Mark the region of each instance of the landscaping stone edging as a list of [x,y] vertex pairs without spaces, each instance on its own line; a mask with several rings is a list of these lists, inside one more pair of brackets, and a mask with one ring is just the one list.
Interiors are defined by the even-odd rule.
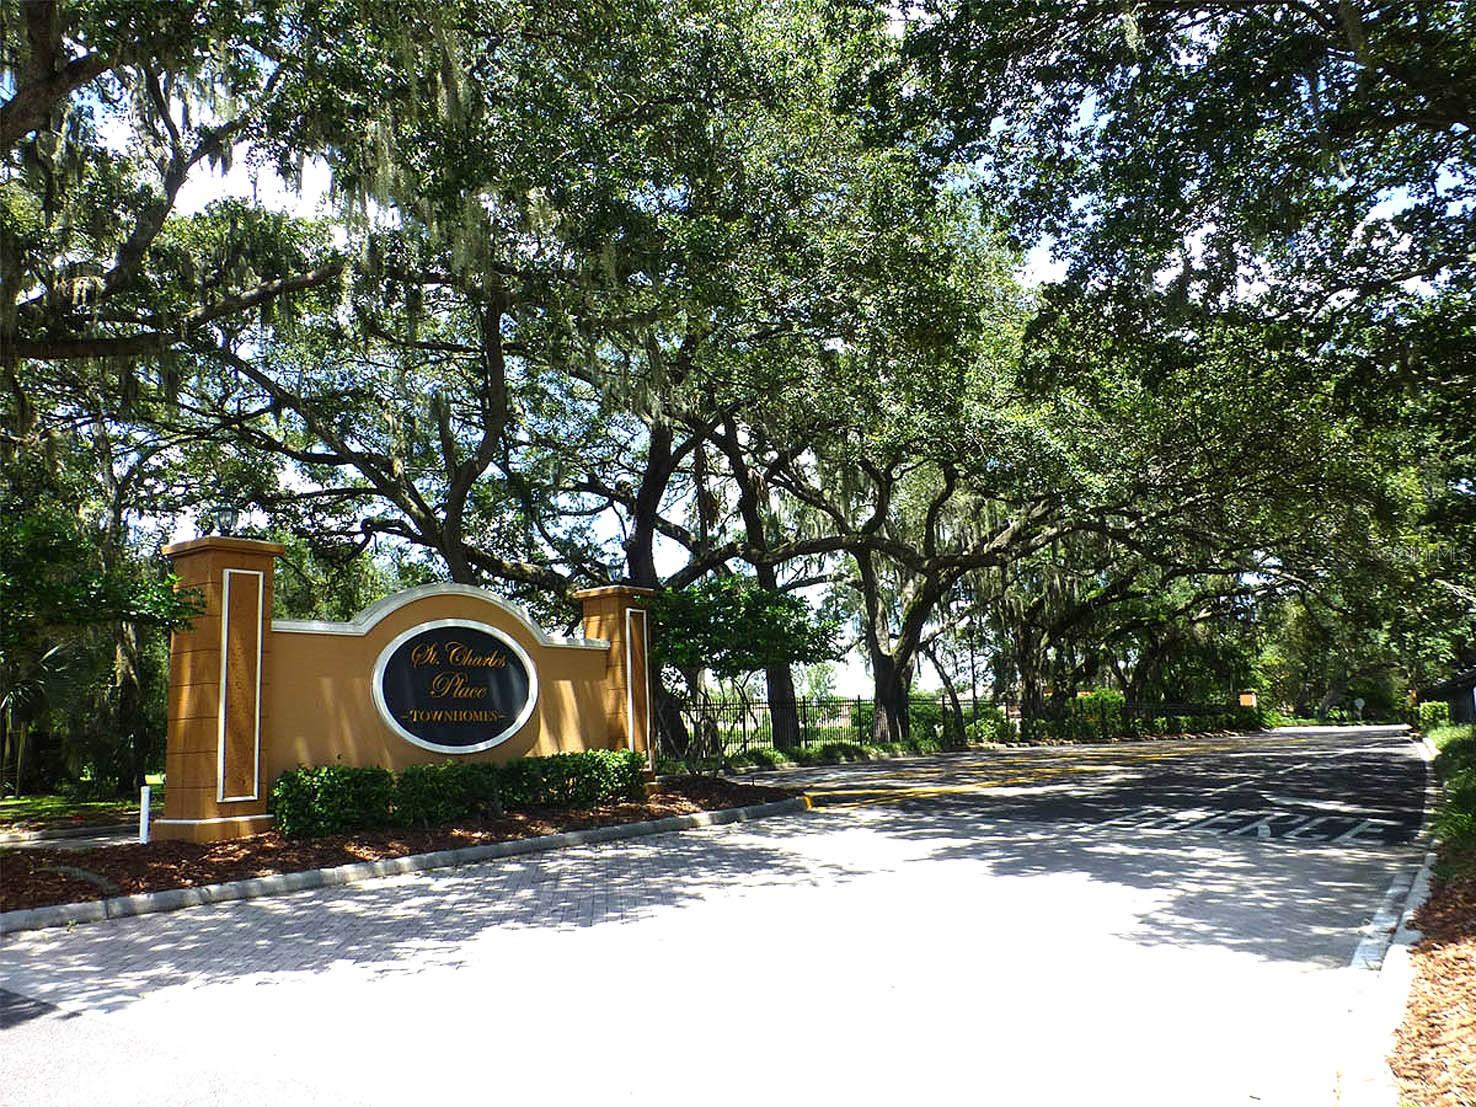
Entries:
[[638,838],[687,829],[727,824],[810,810],[809,796],[801,795],[788,800],[589,829],[333,867],[280,874],[224,883],[166,890],[78,903],[46,906],[0,913],[0,934],[101,921],[215,903],[249,899],[325,887],[351,884],[386,877],[602,842]]

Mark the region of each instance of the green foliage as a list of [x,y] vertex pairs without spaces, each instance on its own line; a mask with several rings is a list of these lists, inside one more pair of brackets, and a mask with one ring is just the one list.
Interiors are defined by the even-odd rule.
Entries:
[[1239,731],[1250,731],[1263,730],[1279,724],[1272,721],[1274,715],[1270,710],[1259,705],[1252,707],[1236,705],[1232,712],[1233,728]]
[[591,750],[580,753],[559,753],[544,757],[518,759],[500,766],[499,787],[504,807],[542,806],[583,808],[605,803],[638,801],[644,797],[645,763],[639,755],[630,751]]
[[493,763],[445,761],[407,767],[397,776],[394,803],[396,821],[403,825],[427,827],[449,823],[465,818],[495,815],[503,810],[502,784],[505,767]]
[[[945,726],[951,723],[946,707],[937,697],[920,695],[909,697],[907,709],[909,733],[909,738],[915,741],[939,741],[944,735]],[[874,732],[875,706],[873,702],[862,701],[852,709],[854,727],[862,743],[869,745]]]
[[1426,701],[1418,704],[1417,730],[1427,733],[1450,723],[1450,715],[1449,704],[1444,701]]
[[586,808],[608,803],[640,801],[644,796],[645,766],[641,756],[630,751],[596,750],[517,759],[503,764],[450,761],[411,766],[396,777],[384,769],[339,766],[301,767],[282,774],[272,787],[271,804],[280,832],[289,838],[314,837],[394,824],[425,827],[534,807]]
[[12,788],[52,787],[86,772],[114,794],[127,794],[162,759],[164,695],[168,677],[164,646],[168,629],[181,625],[201,609],[194,593],[177,593],[166,563],[108,519],[89,484],[88,466],[96,461],[87,451],[56,446],[49,459],[39,454],[0,458],[0,773]]
[[1107,742],[1129,739],[1211,732],[1260,730],[1271,724],[1271,713],[1261,708],[1234,707],[1228,712],[1207,709],[1203,714],[1150,716],[1126,713],[1124,696],[1114,690],[1098,690],[1075,698],[1061,717],[1027,718],[1022,728],[1026,741],[1078,743]]
[[1432,821],[1432,828],[1440,844],[1440,874],[1446,878],[1476,876],[1476,726],[1447,724],[1430,729],[1428,735],[1440,751],[1434,766],[1441,781],[1441,796]]
[[1119,691],[1112,689],[1097,689],[1072,699],[1070,706],[1070,715],[1077,738],[1082,741],[1109,741],[1126,733],[1124,718],[1125,696]]
[[979,704],[974,709],[975,718],[965,727],[968,741],[972,743],[1009,744],[1019,741],[1019,729],[1013,721],[1007,718],[1003,709],[993,704]]
[[287,838],[317,837],[390,825],[395,791],[395,778],[384,768],[330,765],[313,768],[301,767],[282,773],[271,788],[269,808],[275,816],[276,828]]
[[756,768],[770,770],[780,768],[794,763],[793,759],[784,751],[771,747],[756,747],[727,759],[726,767],[735,771]]
[[119,620],[166,628],[182,625],[201,609],[196,597],[175,593],[171,575],[130,559],[106,563],[97,554],[102,537],[78,515],[75,502],[66,502],[77,492],[60,486],[53,476],[40,472],[42,466],[19,461],[5,465],[0,483],[0,659],[25,657],[53,641],[58,633]]
[[800,596],[763,587],[750,577],[731,575],[710,577],[688,588],[660,592],[652,601],[654,655],[659,662],[687,674],[706,669],[722,680],[783,664],[817,663],[838,657],[836,623],[820,618]]

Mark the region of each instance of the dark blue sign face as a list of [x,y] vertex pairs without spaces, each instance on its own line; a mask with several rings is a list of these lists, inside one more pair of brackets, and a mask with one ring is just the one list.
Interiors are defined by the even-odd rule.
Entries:
[[399,637],[381,656],[375,675],[376,703],[388,723],[404,738],[425,748],[448,753],[467,753],[489,748],[515,732],[531,714],[537,683],[529,658],[512,641],[489,627],[461,622],[447,621],[428,624]]

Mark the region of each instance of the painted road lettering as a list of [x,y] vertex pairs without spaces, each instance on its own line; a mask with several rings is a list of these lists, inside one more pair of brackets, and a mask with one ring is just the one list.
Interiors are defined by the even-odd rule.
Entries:
[[1334,844],[1381,844],[1387,839],[1387,832],[1374,828],[1397,828],[1399,824],[1393,820],[1372,818],[1361,821],[1353,828],[1333,839]]
[[[1228,832],[1230,836],[1247,836],[1254,834],[1257,839],[1266,840],[1274,836],[1272,824],[1278,822],[1285,824],[1289,819],[1291,826],[1301,825],[1311,817],[1282,812],[1262,816],[1249,824]],[[1290,829],[1284,824],[1282,829]]]
[[1234,837],[1250,837],[1264,841],[1275,840],[1344,845],[1380,845],[1398,841],[1401,833],[1401,824],[1391,819],[1350,815],[1309,815],[1283,810],[1234,809],[1215,811],[1200,807],[1175,811],[1154,806],[1123,814],[1096,824],[1101,827],[1129,827],[1140,830],[1203,831]]

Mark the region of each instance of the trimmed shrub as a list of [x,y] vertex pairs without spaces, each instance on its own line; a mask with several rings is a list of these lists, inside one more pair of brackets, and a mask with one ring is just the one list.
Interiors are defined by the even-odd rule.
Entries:
[[272,786],[269,803],[278,830],[288,838],[316,837],[387,825],[391,822],[395,783],[393,775],[384,768],[330,765],[312,768],[301,766],[283,773]]
[[1266,729],[1270,710],[1259,706],[1254,707],[1237,705],[1233,708],[1231,720],[1235,729],[1245,731]]
[[627,751],[595,750],[582,753],[562,753],[540,758],[525,758],[502,765],[499,777],[503,806],[508,807],[546,806],[587,807],[601,803],[640,800],[644,794],[644,764],[638,755]]
[[434,826],[474,816],[499,814],[503,807],[499,782],[501,766],[487,763],[439,762],[408,767],[400,775],[396,784],[395,807],[396,820],[403,825]]
[[1436,872],[1442,879],[1476,878],[1476,726],[1446,724],[1426,733],[1440,750],[1435,765],[1442,787],[1442,795],[1432,820],[1432,827],[1441,847]]
[[942,706],[936,699],[914,699],[909,702],[908,715],[908,724],[909,738],[918,741],[926,741],[941,737],[944,721],[944,714]]
[[639,755],[629,751],[597,750],[515,760],[505,764],[447,761],[408,767],[397,779],[385,769],[340,766],[300,767],[282,774],[272,788],[271,805],[280,831],[289,838],[312,837],[389,825],[434,826],[522,807],[591,807],[605,803],[641,800],[644,796],[645,763]]
[[1111,741],[1124,733],[1125,696],[1120,692],[1112,689],[1096,689],[1083,695],[1079,695],[1070,703],[1070,714],[1074,739],[1082,741]]

